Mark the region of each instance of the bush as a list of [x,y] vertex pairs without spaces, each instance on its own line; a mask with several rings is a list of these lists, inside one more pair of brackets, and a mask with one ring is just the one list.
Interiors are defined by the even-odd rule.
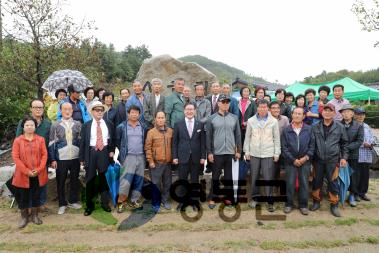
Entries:
[[365,122],[373,128],[379,128],[379,105],[366,105],[364,107],[366,111],[366,117]]

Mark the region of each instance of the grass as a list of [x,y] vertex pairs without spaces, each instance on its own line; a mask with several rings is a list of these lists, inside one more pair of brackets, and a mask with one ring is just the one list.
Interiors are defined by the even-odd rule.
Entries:
[[198,232],[211,231],[234,230],[243,229],[247,229],[251,227],[251,224],[247,223],[229,223],[207,224],[193,225],[190,223],[166,223],[162,224],[158,224],[145,226],[140,229],[145,232],[149,232],[172,231],[176,231],[174,230],[183,231]]
[[5,250],[5,251],[20,252],[27,252],[32,249],[33,250],[37,252],[37,251],[50,252],[88,252],[91,250],[91,246],[90,246],[86,244],[49,244],[39,243],[19,242],[10,242],[6,243],[0,243],[0,251]]
[[289,229],[296,229],[306,227],[314,227],[323,225],[327,226],[331,225],[326,221],[322,220],[307,220],[305,221],[288,221],[284,222],[284,228]]
[[347,218],[345,219],[336,219],[335,222],[336,225],[345,225],[350,226],[357,223],[359,221],[355,218]]
[[76,231],[80,230],[87,231],[115,231],[117,227],[108,225],[100,224],[84,224],[62,225],[54,225],[50,224],[46,225],[47,224],[39,225],[30,224],[20,232],[24,233],[30,233],[51,232],[59,232]]
[[255,240],[249,239],[251,240],[237,240],[231,241],[231,240],[223,242],[222,244],[211,244],[210,247],[213,250],[220,250],[224,251],[229,250],[247,250],[257,246],[257,244]]
[[4,224],[0,224],[0,234],[10,230],[11,228],[11,226]]

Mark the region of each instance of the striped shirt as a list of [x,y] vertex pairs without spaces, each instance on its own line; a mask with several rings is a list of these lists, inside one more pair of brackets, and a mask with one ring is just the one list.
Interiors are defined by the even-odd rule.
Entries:
[[[369,148],[365,148],[362,143],[362,145],[359,149],[359,157],[358,162],[361,163],[372,163],[373,158],[372,154],[372,150]],[[363,123],[364,129],[364,143],[374,144],[374,135],[370,127],[365,123]]]

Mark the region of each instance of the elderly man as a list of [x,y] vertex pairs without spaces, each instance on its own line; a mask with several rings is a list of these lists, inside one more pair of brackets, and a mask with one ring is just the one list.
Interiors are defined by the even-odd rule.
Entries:
[[218,112],[218,98],[220,94],[221,90],[219,82],[213,82],[211,85],[211,95],[210,95],[206,98],[210,101],[211,105],[211,115],[217,112]]
[[211,104],[209,100],[204,98],[205,94],[204,86],[203,84],[199,84],[195,86],[195,92],[196,116],[195,115],[196,120],[197,120],[204,124],[206,123],[208,116],[212,115],[211,114]]
[[[80,99],[80,91],[72,84],[68,86],[67,90],[69,94],[69,96],[62,100],[61,99],[61,103],[66,102],[68,102],[72,104],[73,110],[73,116],[72,114],[73,119],[82,123],[84,123],[88,122],[91,118],[87,111],[87,107],[85,102],[84,101]],[[60,110],[58,110],[57,116],[57,120],[61,119],[62,115]]]
[[[146,125],[144,115],[144,104],[145,100],[147,100],[150,98],[145,94],[143,93],[142,89],[142,85],[140,81],[136,80],[135,80],[132,85],[133,90],[134,94],[130,96],[128,100],[125,105],[126,112],[127,112],[129,108],[133,105],[138,107],[140,109],[139,120],[143,125],[145,129]],[[126,121],[128,118],[128,112],[126,115]]]
[[183,92],[185,84],[185,82],[183,78],[176,78],[174,84],[174,90],[171,95],[167,96],[165,99],[164,110],[166,117],[166,125],[171,128],[173,128],[175,123],[180,120],[184,118],[184,103]]
[[[113,159],[115,147],[114,144],[114,127],[112,123],[105,119],[103,117],[105,110],[105,106],[99,101],[95,101],[92,105],[90,111],[93,119],[83,124],[80,135],[81,137],[79,153],[80,164],[83,166],[86,172],[86,192],[85,190],[86,198],[86,208],[84,212],[84,216],[90,216],[95,207],[93,199],[98,191],[101,195],[101,206],[104,211],[111,212],[111,208],[109,206],[109,188],[106,179],[105,174],[108,168],[111,159]],[[98,177],[98,184],[96,184],[96,174]]]
[[153,78],[151,82],[152,84],[152,92],[149,98],[144,101],[144,114],[145,122],[147,126],[148,130],[154,127],[154,122],[155,116],[158,111],[164,111],[165,98],[166,97],[161,94],[162,90],[162,87],[163,83],[161,79],[157,78]]
[[337,121],[341,121],[343,118],[340,112],[338,111],[345,105],[350,104],[350,102],[346,99],[343,98],[344,92],[344,86],[341,84],[337,84],[333,86],[333,93],[334,97],[329,103],[333,104],[333,105],[335,108],[335,113],[334,120]]
[[[72,115],[73,111],[71,103],[65,102],[59,106],[62,113],[62,119],[57,121],[51,126],[49,142],[49,154],[51,162],[51,167],[56,170],[56,176],[59,207],[58,214],[60,215],[65,213],[66,206],[75,209],[79,209],[82,207],[79,203],[79,173],[80,169],[79,154],[81,123],[72,119]],[[67,204],[66,197],[65,184],[69,172],[70,176],[70,186],[69,201]]]
[[121,99],[118,104],[116,110],[116,116],[115,123],[116,121],[115,127],[116,127],[122,122],[126,120],[126,103],[129,97],[130,97],[130,93],[129,89],[125,88],[124,88],[120,90],[120,97]]
[[[258,193],[258,189],[256,186],[256,182],[262,172],[264,180],[274,180],[275,171],[274,162],[278,162],[281,151],[280,146],[280,137],[278,121],[268,113],[269,107],[269,102],[263,99],[257,102],[258,107],[255,115],[248,120],[244,144],[245,159],[250,160],[251,170],[251,182],[253,199],[249,204],[251,208],[255,208],[257,204],[254,198]],[[272,196],[272,187],[266,187],[266,196]],[[268,207],[268,211],[273,212],[274,208],[273,203],[269,203]]]

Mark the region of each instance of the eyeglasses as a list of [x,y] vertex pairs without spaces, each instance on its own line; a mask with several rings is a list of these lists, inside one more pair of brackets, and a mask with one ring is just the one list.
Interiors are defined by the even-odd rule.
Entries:
[[93,109],[93,111],[100,112],[104,112],[104,110],[102,109]]
[[42,110],[44,107],[32,107],[32,109]]
[[220,102],[223,104],[229,104],[231,102],[228,100],[224,100]]

